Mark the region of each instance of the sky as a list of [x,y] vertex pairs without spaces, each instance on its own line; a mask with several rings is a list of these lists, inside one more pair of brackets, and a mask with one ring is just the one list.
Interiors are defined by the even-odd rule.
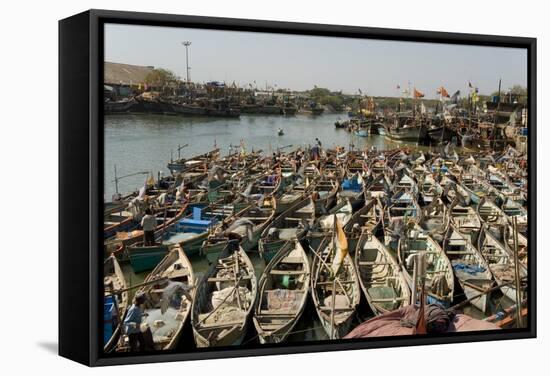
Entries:
[[312,89],[314,85],[349,94],[361,93],[376,96],[398,96],[397,84],[404,90],[409,86],[423,92],[427,98],[437,98],[436,89],[443,85],[451,95],[458,89],[463,95],[467,93],[469,80],[483,94],[489,94],[497,90],[501,78],[503,91],[516,84],[527,86],[527,49],[374,40],[229,31],[133,25],[107,24],[105,28],[105,61],[128,64],[152,66],[171,70],[184,80],[186,75],[185,50],[182,41],[192,41],[189,50],[189,61],[191,81],[199,82],[216,81],[234,82],[241,86],[253,85],[260,89],[270,87],[303,90]]

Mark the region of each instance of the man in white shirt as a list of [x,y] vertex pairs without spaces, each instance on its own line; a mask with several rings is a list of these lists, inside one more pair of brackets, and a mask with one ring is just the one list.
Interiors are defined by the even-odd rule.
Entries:
[[146,209],[144,217],[142,218],[141,225],[143,229],[144,233],[143,241],[145,246],[151,246],[155,244],[155,238],[154,234],[157,223],[156,222],[156,217],[151,214],[151,209]]

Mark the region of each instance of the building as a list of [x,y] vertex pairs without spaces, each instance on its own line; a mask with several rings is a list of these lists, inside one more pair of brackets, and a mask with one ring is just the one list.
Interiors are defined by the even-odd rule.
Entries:
[[154,69],[154,66],[142,66],[109,62],[104,62],[104,92],[111,92],[111,96],[118,97],[126,97],[131,95],[136,90],[144,90],[146,85],[145,83],[147,75],[151,73]]

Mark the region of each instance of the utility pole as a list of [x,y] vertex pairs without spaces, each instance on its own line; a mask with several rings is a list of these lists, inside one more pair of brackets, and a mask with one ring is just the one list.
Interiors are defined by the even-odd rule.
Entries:
[[186,54],[186,79],[188,85],[190,82],[190,70],[188,56],[188,48],[191,44],[191,42],[189,41],[185,41],[181,44],[185,46]]

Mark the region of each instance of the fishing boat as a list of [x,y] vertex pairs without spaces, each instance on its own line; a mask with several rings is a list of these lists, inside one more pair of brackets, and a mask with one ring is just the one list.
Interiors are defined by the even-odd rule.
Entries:
[[[129,296],[127,290],[127,285],[121,268],[115,256],[111,254],[104,262],[104,269],[103,273],[104,283],[104,321],[103,336],[104,340],[103,345],[104,350],[107,354],[114,349],[118,341],[122,331],[122,324],[129,302]],[[117,291],[123,291],[118,294]]]
[[417,225],[413,229],[406,231],[405,236],[398,241],[398,259],[410,287],[413,283],[413,263],[408,262],[410,256],[424,251],[427,268],[425,286],[429,303],[438,303],[448,308],[453,299],[454,291],[454,279],[452,265],[444,252],[437,242],[424,232]]
[[306,304],[310,285],[310,265],[308,257],[298,240],[285,242],[286,243],[269,263],[266,267],[259,281],[259,295],[256,301],[253,319],[260,343],[279,343],[284,341],[296,324],[303,312]]
[[[493,201],[482,198],[477,206],[477,212],[482,221],[483,225],[497,237],[501,236],[502,232],[502,228],[507,227],[511,222],[509,218]],[[501,238],[498,240],[502,240]]]
[[355,173],[350,177],[343,180],[341,184],[341,190],[337,194],[337,201],[348,200],[351,204],[354,210],[356,210],[363,206],[365,202],[364,187],[364,181],[360,173]]
[[511,226],[514,217],[516,220],[519,233],[520,232],[523,234],[527,234],[528,222],[528,214],[527,210],[522,205],[515,201],[509,198],[507,198],[503,204],[501,209],[508,218]]
[[349,332],[360,300],[360,289],[359,279],[352,259],[347,251],[345,235],[341,227],[334,231],[332,237],[326,237],[321,243],[318,249],[314,251],[311,272],[311,289],[313,302],[320,321],[329,339],[340,339]]
[[424,141],[427,135],[427,128],[422,124],[415,124],[411,122],[407,122],[406,124],[394,125],[386,125],[384,131],[385,137],[395,141],[401,142],[405,141],[412,142],[420,142]]
[[[515,280],[515,269],[513,257],[507,250],[504,244],[503,245],[485,225],[482,228],[478,241],[478,249],[485,259],[498,285],[503,287],[499,288],[505,296],[517,303]],[[520,263],[519,268],[519,279],[527,278],[527,268]]]
[[[157,225],[154,232],[154,238],[157,239],[162,238],[164,234],[169,232],[178,222],[184,215],[188,204],[175,204],[171,205],[167,204],[166,205],[160,206],[154,209],[153,214],[156,218]],[[110,239],[106,239],[104,246],[105,252],[114,253],[117,255],[121,255],[124,250],[129,246],[139,242],[143,240],[143,230],[134,230],[130,232],[120,232]]]
[[443,193],[443,189],[440,184],[437,183],[434,178],[431,174],[425,174],[419,182],[419,196],[420,196],[419,200],[425,205],[429,205],[435,200],[439,199]]
[[327,213],[332,207],[336,201],[336,195],[338,191],[339,187],[338,183],[336,179],[325,179],[327,178],[321,180],[316,183],[313,192],[313,198],[315,206],[315,211],[316,215],[321,215]]
[[418,222],[421,220],[422,212],[418,203],[413,194],[405,189],[402,189],[393,195],[389,201],[389,203],[386,207],[386,214],[383,220],[388,224],[397,220],[412,219]]
[[216,148],[210,151],[187,159],[183,158],[170,162],[167,166],[172,173],[177,172],[183,172],[199,165],[204,165],[205,163],[209,163],[219,158],[220,152],[220,148]]
[[104,215],[103,230],[103,235],[105,240],[113,236],[118,232],[129,231],[136,228],[140,224],[135,218],[135,214],[127,210],[126,211],[126,206],[120,206],[118,211],[111,210]]
[[419,224],[422,229],[435,240],[441,243],[447,229],[450,218],[447,207],[442,200],[438,198],[422,209],[422,218]]
[[326,214],[318,217],[311,229],[308,231],[307,238],[309,244],[313,249],[317,249],[322,241],[334,231],[335,221],[345,227],[353,215],[353,209],[348,199],[339,203]]
[[257,282],[253,265],[243,249],[236,244],[228,244],[222,251],[216,261],[212,263],[198,284],[193,303],[191,319],[195,343],[199,348],[236,345],[241,344],[246,333],[248,325],[248,318],[255,304],[257,292]]
[[312,199],[308,197],[297,203],[276,217],[262,232],[259,242],[259,250],[260,254],[265,261],[269,262],[287,242],[297,240],[303,239],[309,228],[313,225],[315,218],[314,204]]
[[[151,331],[155,350],[171,350],[175,348],[182,334],[185,323],[190,315],[195,285],[195,280],[192,266],[181,247],[177,245],[170,248],[169,252],[165,257],[153,270],[143,282],[143,286],[135,293],[145,296],[143,325],[147,326]],[[119,345],[118,351],[128,351],[128,339],[124,338]]]
[[203,243],[201,249],[201,253],[206,256],[209,262],[214,262],[226,246],[229,240],[228,235],[230,233],[238,234],[242,239],[242,246],[244,250],[249,251],[256,247],[263,231],[273,220],[275,213],[275,200],[272,198],[263,200],[261,206],[252,205],[239,212],[232,217],[221,223],[225,227],[221,233],[215,230]]
[[499,192],[486,181],[478,177],[474,176],[469,176],[467,177],[462,177],[460,181],[462,187],[470,196],[471,201],[476,204],[478,204],[482,198],[489,197],[496,197]]
[[366,205],[353,214],[349,221],[345,224],[344,229],[348,243],[348,248],[350,253],[353,254],[356,250],[357,243],[362,233],[366,231],[376,235],[381,226],[383,214],[383,207],[380,199],[372,199],[367,201]]
[[445,176],[442,179],[440,184],[443,189],[442,196],[446,197],[447,201],[451,203],[456,200],[461,203],[462,206],[466,206],[470,205],[471,197],[469,193],[459,184],[449,178],[450,177]]
[[380,173],[373,178],[367,185],[367,187],[364,194],[369,195],[373,198],[380,198],[382,199],[388,196],[391,196],[391,181],[389,177],[384,173]]
[[460,206],[456,200],[449,205],[450,221],[456,230],[457,230],[468,238],[472,244],[477,244],[477,237],[481,229],[482,222],[476,210],[470,206]]
[[469,302],[482,312],[486,312],[489,298],[489,294],[483,292],[488,290],[493,286],[494,282],[490,268],[483,256],[467,237],[457,230],[451,225],[448,229],[443,244],[443,248],[452,265],[456,277],[467,299],[473,299]]
[[362,234],[358,243],[355,255],[355,263],[361,287],[370,307],[375,315],[379,315],[390,312],[410,304],[411,299],[410,290],[406,280],[397,262],[387,249],[377,238],[372,232],[365,230]]
[[283,136],[285,134],[283,129],[280,128],[278,131],[278,136]]

